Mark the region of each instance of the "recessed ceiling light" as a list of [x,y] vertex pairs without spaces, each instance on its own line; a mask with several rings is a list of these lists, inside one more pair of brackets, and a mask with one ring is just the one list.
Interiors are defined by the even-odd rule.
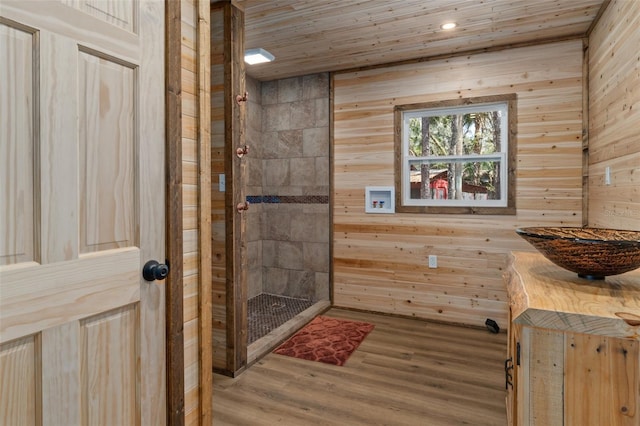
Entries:
[[274,55],[267,51],[261,48],[257,48],[253,49],[249,49],[245,51],[244,59],[246,63],[251,65],[256,64],[270,62],[275,59]]
[[441,29],[445,30],[449,30],[453,29],[457,27],[457,24],[454,22],[448,22],[441,25]]

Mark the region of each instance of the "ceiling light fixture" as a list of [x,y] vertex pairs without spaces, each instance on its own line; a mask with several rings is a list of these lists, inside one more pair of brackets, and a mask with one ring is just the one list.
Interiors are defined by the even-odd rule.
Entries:
[[270,62],[275,59],[274,55],[267,51],[261,48],[257,48],[253,49],[249,49],[245,51],[244,59],[246,63],[251,65],[256,64]]
[[449,22],[441,25],[441,29],[445,30],[449,30],[453,29],[457,27],[457,24],[454,22]]

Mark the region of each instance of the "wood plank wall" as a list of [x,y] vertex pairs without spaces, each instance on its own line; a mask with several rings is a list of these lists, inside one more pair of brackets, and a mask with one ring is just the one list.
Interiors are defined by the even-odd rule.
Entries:
[[[182,68],[182,88],[183,112],[182,116],[183,196],[183,278],[183,299],[185,362],[185,416],[186,424],[197,424],[198,402],[198,303],[198,211],[198,177],[197,104],[197,78],[196,53],[197,43],[196,0],[182,0],[182,38],[182,50],[181,54]],[[195,413],[196,423],[192,418]]]
[[[640,1],[616,0],[611,2],[589,38],[589,140],[588,225],[596,227],[605,227],[640,231],[640,135],[638,131],[640,124],[640,57],[638,50],[640,43]],[[605,185],[605,167],[610,167],[611,185]]]
[[[533,250],[514,231],[516,227],[540,225],[580,226],[582,221],[582,61],[582,39],[353,72],[334,74],[334,302],[336,306],[483,326],[486,318],[493,318],[505,329],[507,322],[507,296],[502,277],[509,250]],[[518,99],[517,212],[515,216],[484,216],[407,214],[381,215],[364,213],[364,186],[394,186],[393,105],[437,101],[463,97],[487,96],[516,93]],[[427,269],[429,254],[438,255],[438,269]]]
[[227,364],[227,356],[226,352],[227,342],[226,319],[227,315],[226,300],[226,263],[225,224],[225,193],[219,191],[219,175],[224,173],[225,116],[224,105],[224,11],[221,7],[211,10],[211,112],[211,174],[212,178],[211,201],[212,243],[213,339],[213,366],[217,369],[226,370]]
[[[212,240],[213,334],[213,368],[224,374],[233,375],[246,366],[247,352],[247,339],[246,326],[247,322],[246,271],[247,267],[245,234],[246,224],[244,212],[235,208],[246,201],[245,190],[246,163],[236,155],[236,149],[245,145],[245,128],[246,100],[238,100],[245,92],[244,45],[244,13],[232,4],[231,0],[220,0],[211,4],[211,73],[212,77],[211,96],[211,172],[212,176],[211,199]],[[225,190],[221,192],[219,186],[219,176],[222,172],[225,176]]]
[[209,30],[210,8],[208,0],[181,0],[181,14],[182,112],[183,227],[183,254],[184,376],[184,423],[188,425],[211,424],[212,394],[212,335],[211,306],[210,187],[210,77],[210,45]]
[[[247,97],[245,80],[244,47],[244,13],[229,0],[218,1],[224,10],[225,88],[224,102],[225,108],[224,158],[225,190],[226,281],[227,331],[227,373],[236,374],[247,365],[247,272],[246,239],[246,210],[248,206],[246,198],[246,161],[236,155],[236,149],[245,147]],[[244,210],[237,208],[244,205]]]

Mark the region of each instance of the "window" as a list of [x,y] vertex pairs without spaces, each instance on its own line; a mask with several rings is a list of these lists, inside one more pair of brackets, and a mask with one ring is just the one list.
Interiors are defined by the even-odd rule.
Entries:
[[516,99],[515,95],[462,99],[451,101],[395,106],[396,133],[395,137],[396,165],[396,212],[420,213],[515,214],[515,165]]

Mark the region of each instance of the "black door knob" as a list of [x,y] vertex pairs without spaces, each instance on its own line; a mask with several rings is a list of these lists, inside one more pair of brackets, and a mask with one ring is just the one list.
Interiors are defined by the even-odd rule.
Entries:
[[161,264],[154,260],[150,260],[144,265],[143,270],[143,277],[146,281],[163,280],[168,276],[169,270],[169,266],[165,264]]

